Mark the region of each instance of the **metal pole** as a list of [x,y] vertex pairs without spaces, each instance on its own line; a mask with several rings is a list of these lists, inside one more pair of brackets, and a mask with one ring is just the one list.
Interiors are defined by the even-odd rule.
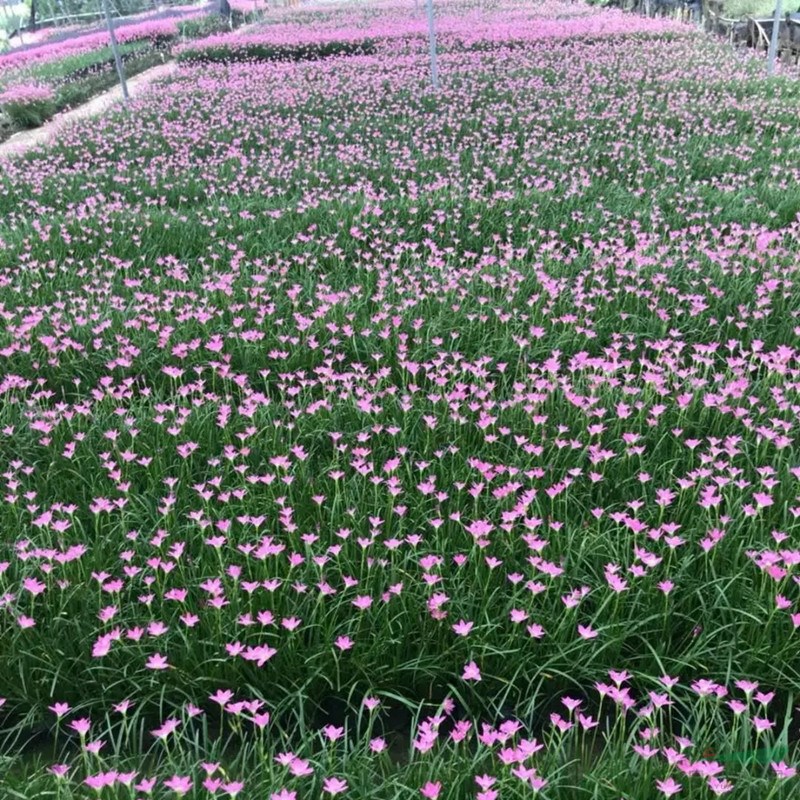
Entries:
[[780,23],[782,12],[782,0],[776,0],[776,4],[774,14],[773,26],[768,54],[768,61],[767,74],[771,76],[774,72],[779,36]]
[[437,56],[436,33],[432,0],[426,0],[429,32],[429,40],[431,67],[431,82],[434,90],[438,90],[438,77]]
[[123,63],[119,52],[118,45],[109,8],[108,0],[102,0],[103,8],[109,33],[111,46],[114,56],[117,71],[119,78],[123,96],[123,104],[127,107],[129,96]]

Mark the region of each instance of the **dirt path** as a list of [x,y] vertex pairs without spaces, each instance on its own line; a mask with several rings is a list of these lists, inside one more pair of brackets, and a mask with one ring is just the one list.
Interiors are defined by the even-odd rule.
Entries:
[[[73,109],[55,116],[41,127],[33,130],[19,132],[0,145],[0,158],[23,154],[35,146],[48,143],[56,137],[60,131],[76,121],[101,114],[121,101],[122,97],[121,87],[117,86],[93,98],[86,103]],[[137,97],[154,81],[172,74],[176,68],[175,61],[151,68],[127,80],[130,97]]]

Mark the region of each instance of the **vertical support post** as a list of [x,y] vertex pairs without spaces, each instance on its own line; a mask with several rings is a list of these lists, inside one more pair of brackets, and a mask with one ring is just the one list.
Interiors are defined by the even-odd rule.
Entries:
[[437,53],[436,36],[433,4],[432,0],[426,0],[429,34],[430,61],[431,63],[431,82],[434,90],[438,90],[438,76]]
[[767,75],[773,75],[774,72],[779,38],[779,33],[782,11],[782,0],[776,0],[776,4],[774,12],[773,26],[768,53]]
[[111,46],[115,61],[117,71],[119,78],[123,96],[123,104],[127,107],[129,99],[128,89],[123,65],[118,46],[113,23],[110,12],[108,0],[102,0],[103,9],[109,33]]

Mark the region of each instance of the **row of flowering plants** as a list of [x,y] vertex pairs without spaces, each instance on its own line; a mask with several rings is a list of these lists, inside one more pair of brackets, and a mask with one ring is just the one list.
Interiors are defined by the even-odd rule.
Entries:
[[[344,58],[181,64],[170,79],[120,113],[67,129],[52,148],[3,162],[0,172],[0,607],[0,797],[127,798],[279,797],[574,798],[750,797],[789,800],[797,790],[799,585],[800,169],[795,158],[798,84],[779,75],[766,83],[758,60],[686,31],[669,39],[656,22],[548,0],[529,14],[625,28],[615,36],[507,36],[519,4],[443,5],[439,21],[463,42],[480,22],[492,47],[442,46],[439,91],[431,89],[424,39]],[[412,7],[309,12],[309,42],[346,29],[367,37],[419,24]]]
[[[336,13],[316,14],[319,23],[312,25],[298,21],[278,22],[272,19],[244,35],[219,34],[182,45],[177,50],[180,61],[305,60],[338,55],[370,54],[379,49],[397,52],[398,48],[420,50],[427,47],[428,25],[424,17],[393,5],[377,5],[365,19],[363,12],[346,8]],[[588,6],[558,4],[557,20],[553,3],[511,5],[505,8],[503,18],[490,16],[472,3],[446,7],[437,16],[437,33],[440,49],[484,49],[513,44],[521,46],[548,39],[560,41],[606,39],[622,36],[684,36],[688,34],[687,27],[664,19],[640,20],[619,11],[601,13]]]
[[[100,50],[90,51],[81,55],[69,55],[63,61],[48,63],[45,68],[26,69],[7,74],[0,90],[0,110],[13,127],[0,129],[0,134],[10,135],[16,129],[38,127],[58,112],[80,104],[96,94],[114,85],[118,80],[113,53],[109,46]],[[122,45],[121,56],[127,75],[132,76],[150,67],[164,63],[168,50],[161,46],[153,48],[143,41]]]
[[597,681],[591,696],[556,695],[545,699],[533,723],[502,716],[491,722],[469,719],[451,696],[438,703],[403,709],[407,720],[400,730],[390,702],[373,695],[352,699],[332,720],[299,718],[276,711],[264,698],[219,688],[196,703],[188,700],[178,707],[160,707],[160,717],[141,712],[136,702],[125,698],[93,716],[58,700],[45,711],[52,739],[50,747],[59,760],[28,775],[37,792],[54,791],[61,797],[256,797],[395,796],[489,800],[500,797],[617,797],[619,792],[638,798],[719,797],[731,794],[781,798],[796,796],[796,769],[786,762],[786,730],[773,692],[765,692],[754,682],[739,680],[730,688],[702,678],[685,685],[680,678],[665,675],[637,696],[630,672],[610,670],[606,681]]
[[[60,61],[70,56],[83,54],[105,48],[109,46],[109,35],[107,31],[98,31],[53,42],[46,41],[37,47],[11,51],[0,55],[0,78],[9,71],[45,63]],[[163,44],[177,37],[181,20],[169,18],[168,19],[152,20],[130,24],[119,24],[115,31],[118,40],[122,43],[138,41],[146,41],[154,45]]]
[[[0,109],[17,128],[37,127],[59,111],[83,102],[94,94],[114,84],[117,80],[114,60],[107,31],[99,31],[41,45],[0,56]],[[202,11],[180,17],[147,20],[120,25],[116,32],[124,65],[129,76],[160,63],[168,58],[172,47],[177,41],[204,35],[227,24],[219,17]]]
[[0,106],[16,125],[22,128],[37,127],[56,113],[56,95],[52,87],[41,83],[25,83],[11,86],[0,92]]
[[177,49],[177,57],[179,61],[211,62],[228,63],[240,61],[261,60],[288,61],[309,60],[337,56],[372,54],[376,52],[376,41],[362,30],[344,30],[313,36],[305,32],[277,37],[273,34],[218,34],[204,38],[198,41],[184,44]]

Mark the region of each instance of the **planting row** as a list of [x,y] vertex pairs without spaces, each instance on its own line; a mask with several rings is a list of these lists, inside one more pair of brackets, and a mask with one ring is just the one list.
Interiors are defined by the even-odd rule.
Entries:
[[[378,42],[402,12],[384,7],[358,22],[333,9],[308,18],[307,44],[340,41],[330,32],[363,30],[378,52],[314,60],[181,64],[170,82],[121,113],[68,130],[54,148],[4,163],[0,184],[0,482],[0,690],[8,765],[3,788],[78,797],[234,793],[250,797],[344,791],[375,797],[506,795],[613,798],[686,794],[791,797],[796,751],[800,601],[798,594],[800,299],[797,278],[800,199],[796,125],[797,84],[780,78],[765,84],[758,60],[642,19],[550,2],[536,13],[568,17],[560,35],[506,32],[521,7],[442,10],[441,90],[430,90],[427,55],[414,39]],[[479,740],[508,721],[502,748]],[[254,32],[280,46],[281,27]],[[465,47],[481,19],[483,45]],[[545,743],[539,753],[499,753]],[[299,758],[314,774],[291,774]]]
[[[428,27],[426,20],[418,10],[393,6],[379,6],[368,11],[358,7],[324,15],[315,26],[289,21],[281,23],[271,20],[245,35],[218,34],[183,45],[176,51],[181,61],[307,60],[332,56],[372,53],[378,47],[394,52],[411,50],[420,52],[427,48]],[[501,45],[525,46],[541,40],[611,40],[624,35],[673,37],[688,34],[688,27],[665,20],[638,19],[620,12],[603,13],[589,6],[577,4],[560,4],[559,20],[550,19],[553,4],[523,4],[506,9],[502,20],[471,4],[446,6],[437,16],[436,29],[439,48],[443,50],[496,48]]]
[[607,680],[598,682],[590,698],[555,696],[541,710],[534,726],[512,717],[489,722],[471,721],[452,697],[411,709],[373,695],[357,699],[329,719],[280,718],[265,700],[218,688],[197,704],[191,701],[149,717],[132,701],[124,698],[93,719],[64,702],[54,702],[46,712],[47,743],[39,748],[59,760],[30,775],[28,791],[68,798],[101,797],[269,797],[273,800],[320,796],[462,798],[614,796],[608,789],[642,798],[678,795],[716,797],[730,794],[787,799],[796,795],[796,769],[786,762],[786,728],[774,717],[774,693],[760,690],[757,683],[738,680],[732,690],[703,678],[684,686],[678,677],[662,676],[652,690],[637,695],[628,672],[611,670]]
[[[0,109],[11,125],[0,129],[0,136],[9,136],[15,129],[36,127],[60,111],[79,104],[118,81],[113,53],[109,45],[108,31],[98,31],[0,55]],[[209,32],[229,28],[229,23],[218,16],[200,13],[193,16],[159,19],[120,25],[116,33],[126,74],[132,76],[169,58],[172,46],[177,42],[195,36],[207,36]]]

